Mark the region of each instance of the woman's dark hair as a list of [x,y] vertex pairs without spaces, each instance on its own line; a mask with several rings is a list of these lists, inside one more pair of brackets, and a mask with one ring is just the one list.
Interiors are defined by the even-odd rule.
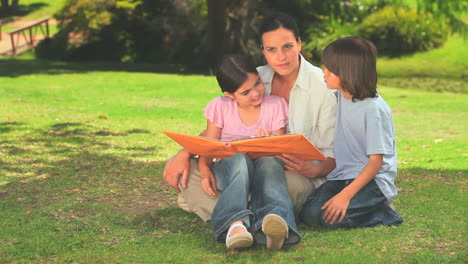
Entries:
[[339,77],[341,82],[341,88],[351,94],[354,99],[361,100],[368,97],[372,98],[377,96],[376,86],[377,82],[376,62],[377,54],[377,49],[373,43],[359,36],[349,36],[335,41],[328,45],[322,52],[322,62],[327,69]]
[[216,76],[217,81],[222,91],[225,92],[234,93],[247,79],[247,73],[251,73],[258,74],[255,66],[247,55],[235,54],[225,55],[222,59],[217,71]]
[[284,28],[289,30],[292,31],[297,41],[298,39],[299,41],[299,33],[297,25],[292,17],[284,13],[280,12],[274,12],[264,18],[260,27],[260,32],[259,30],[260,38],[262,37],[264,33],[268,32],[273,31],[280,28]]

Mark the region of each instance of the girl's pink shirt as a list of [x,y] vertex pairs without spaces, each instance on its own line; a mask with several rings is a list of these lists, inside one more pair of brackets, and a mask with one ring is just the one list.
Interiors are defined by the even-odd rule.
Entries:
[[269,131],[274,131],[287,126],[288,122],[288,106],[286,102],[283,98],[276,96],[268,96],[264,95],[261,107],[261,111],[259,119],[256,124],[249,126],[245,125],[241,120],[239,116],[237,102],[234,100],[226,96],[221,96],[214,99],[206,106],[204,116],[218,127],[222,129],[221,136],[221,140],[227,142],[238,139],[251,137],[255,136],[258,128],[261,127]]

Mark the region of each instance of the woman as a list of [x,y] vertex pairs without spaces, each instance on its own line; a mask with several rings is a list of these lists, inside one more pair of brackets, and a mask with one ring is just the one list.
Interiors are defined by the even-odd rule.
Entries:
[[[293,208],[286,208],[279,214],[289,226],[289,234],[284,241],[284,245],[293,244],[300,242],[300,236],[295,228],[294,215],[298,213],[309,194],[325,181],[324,176],[328,174],[335,166],[333,150],[333,143],[336,107],[336,96],[326,87],[321,69],[307,62],[300,54],[302,43],[294,20],[288,15],[281,13],[275,13],[265,18],[260,29],[263,53],[268,64],[257,69],[265,87],[265,93],[282,97],[289,103],[289,119],[288,132],[293,133],[299,133],[303,134],[320,149],[328,159],[322,162],[307,160],[300,160],[288,155],[279,156],[286,171],[286,177],[278,177],[274,185],[270,179],[256,179],[260,183],[267,184],[273,186],[286,186],[292,203]],[[196,161],[190,158],[190,153],[184,150],[180,150],[175,157],[168,161],[164,170],[164,177],[170,185],[181,192],[179,196],[179,205],[188,211],[192,211],[206,221],[210,219],[211,213],[217,201],[204,193],[200,186],[200,178]],[[255,241],[260,244],[266,244],[266,238],[258,226],[254,232]],[[264,185],[258,185],[256,189],[252,190],[252,195],[270,195]],[[256,215],[257,223],[262,223],[262,218],[272,210],[268,209],[264,213]],[[282,190],[275,194],[281,197],[289,196]],[[253,205],[270,207],[269,205]],[[260,175],[268,175],[266,172]]]

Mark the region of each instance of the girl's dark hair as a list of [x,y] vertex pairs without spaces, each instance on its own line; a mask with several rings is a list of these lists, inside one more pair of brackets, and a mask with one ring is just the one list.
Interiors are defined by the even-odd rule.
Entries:
[[216,78],[221,89],[224,92],[234,93],[247,79],[247,73],[251,73],[258,74],[255,66],[247,55],[235,54],[225,55],[222,59],[220,63],[216,74]]
[[260,39],[262,35],[267,32],[273,31],[280,28],[284,28],[289,30],[292,31],[297,41],[298,39],[299,41],[299,33],[297,25],[292,17],[284,13],[280,12],[274,12],[264,18],[260,27],[260,32],[259,30],[260,37]]
[[335,41],[328,45],[322,52],[322,62],[327,69],[339,77],[341,82],[341,88],[351,94],[354,99],[361,100],[368,97],[372,98],[377,96],[376,86],[377,82],[376,62],[377,54],[377,49],[373,43],[359,36],[349,36]]

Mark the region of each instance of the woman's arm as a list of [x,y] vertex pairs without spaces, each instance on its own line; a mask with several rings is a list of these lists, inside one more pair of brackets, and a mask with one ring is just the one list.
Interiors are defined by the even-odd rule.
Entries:
[[[175,156],[166,163],[163,173],[163,175],[168,184],[175,189],[180,192],[178,185],[180,176],[183,176],[180,182],[183,188],[187,187],[188,178],[190,170],[190,158],[192,155],[186,149],[181,149]],[[206,130],[199,135],[205,136]]]
[[369,161],[368,163],[354,181],[346,187],[339,193],[326,202],[322,208],[322,210],[325,210],[323,217],[324,221],[330,224],[334,224],[336,221],[341,222],[344,218],[351,199],[365,186],[372,180],[382,167],[383,159],[383,154],[375,154],[369,156]]

